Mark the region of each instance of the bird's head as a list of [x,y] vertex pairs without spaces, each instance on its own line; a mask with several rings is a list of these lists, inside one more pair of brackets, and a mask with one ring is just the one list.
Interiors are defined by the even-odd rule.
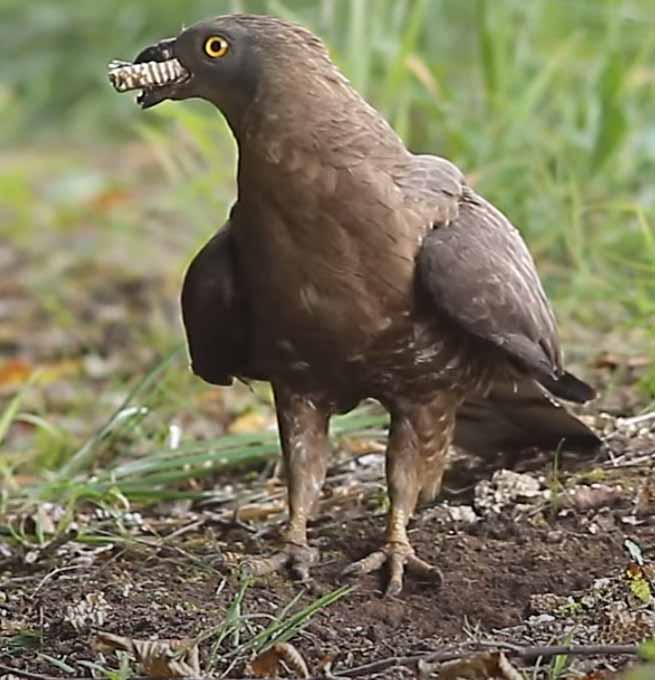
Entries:
[[288,97],[291,90],[299,94],[309,86],[312,78],[329,77],[336,81],[342,79],[330,60],[322,42],[311,32],[290,22],[263,15],[227,15],[196,23],[173,38],[163,40],[142,50],[133,63],[116,61],[110,64],[109,78],[118,91],[142,90],[136,101],[145,109],[168,99],[202,98],[216,105],[235,127],[255,98],[270,96],[277,100]]

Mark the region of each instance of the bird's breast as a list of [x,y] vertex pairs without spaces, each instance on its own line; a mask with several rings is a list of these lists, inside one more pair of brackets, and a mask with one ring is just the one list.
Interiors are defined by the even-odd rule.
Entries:
[[413,252],[397,234],[394,215],[380,209],[357,214],[357,204],[347,205],[337,200],[309,200],[290,185],[285,200],[261,194],[240,202],[232,218],[235,228],[241,277],[247,287],[257,355],[270,362],[302,370],[322,363],[335,368],[346,364],[350,356],[364,354],[376,338],[407,322],[413,302]]

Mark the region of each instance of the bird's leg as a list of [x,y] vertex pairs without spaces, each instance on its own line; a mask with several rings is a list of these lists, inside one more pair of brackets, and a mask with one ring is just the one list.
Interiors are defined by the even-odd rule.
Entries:
[[288,566],[294,575],[301,580],[308,580],[310,566],[318,561],[318,551],[308,545],[306,531],[308,518],[317,503],[326,472],[330,447],[327,434],[330,411],[310,398],[291,393],[287,389],[276,386],[275,391],[276,408],[288,493],[289,519],[282,536],[284,544],[283,549],[269,557],[251,559],[245,568],[254,575],[264,575]]
[[393,409],[386,458],[386,472],[390,504],[386,532],[386,542],[380,549],[347,567],[344,574],[363,574],[379,569],[383,564],[388,563],[389,577],[386,595],[397,595],[402,589],[404,571],[434,580],[440,584],[442,580],[441,571],[416,556],[407,536],[407,525],[419,499],[424,500],[434,497],[439,491],[454,427],[455,406],[449,398],[438,397],[428,404],[410,407]]

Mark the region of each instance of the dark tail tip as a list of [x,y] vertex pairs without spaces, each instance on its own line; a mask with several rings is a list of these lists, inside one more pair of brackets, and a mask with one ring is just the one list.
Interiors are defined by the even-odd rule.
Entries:
[[585,403],[595,398],[596,394],[592,387],[572,374],[566,372],[558,378],[548,378],[540,380],[541,384],[550,392],[555,396],[576,403]]
[[[602,444],[601,439],[583,422],[571,413],[547,392],[546,388],[529,379],[518,383],[496,383],[486,398],[470,398],[458,410],[454,444],[479,455],[493,454],[502,451],[506,453],[523,450],[534,446],[547,450],[557,449],[561,446],[566,450],[583,452],[594,451]],[[573,378],[585,388],[578,391],[578,396],[583,397],[593,393],[589,387]],[[567,393],[567,398],[571,399],[571,394]],[[552,391],[559,391],[556,386]]]

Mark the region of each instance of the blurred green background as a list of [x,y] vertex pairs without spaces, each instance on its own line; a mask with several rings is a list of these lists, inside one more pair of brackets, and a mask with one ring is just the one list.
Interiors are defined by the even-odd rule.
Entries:
[[[201,102],[167,103],[149,112],[140,111],[130,96],[118,96],[108,85],[105,66],[113,58],[131,58],[144,46],[206,16],[234,11],[266,12],[298,20],[318,32],[354,85],[385,113],[413,150],[447,156],[462,168],[476,188],[504,210],[525,235],[556,308],[568,352],[576,367],[589,376],[600,354],[611,367],[604,406],[616,412],[632,412],[647,405],[655,392],[653,321],[655,317],[655,100],[655,17],[652,0],[366,0],[276,1],[167,0],[163,2],[42,0],[3,0],[0,9],[0,144],[0,398],[6,398],[0,436],[9,454],[0,460],[0,469],[15,486],[42,468],[54,468],[84,445],[137,379],[182,340],[176,303],[181,275],[194,250],[222,223],[234,194],[234,147],[224,122],[210,106]],[[186,437],[219,436],[245,413],[258,412],[253,428],[269,421],[264,399],[238,390],[216,393],[189,376],[180,355],[148,394],[149,417],[138,417],[107,450],[135,453],[145,442],[164,443],[171,422],[182,423]],[[39,381],[24,389],[25,379],[39,369]]]

